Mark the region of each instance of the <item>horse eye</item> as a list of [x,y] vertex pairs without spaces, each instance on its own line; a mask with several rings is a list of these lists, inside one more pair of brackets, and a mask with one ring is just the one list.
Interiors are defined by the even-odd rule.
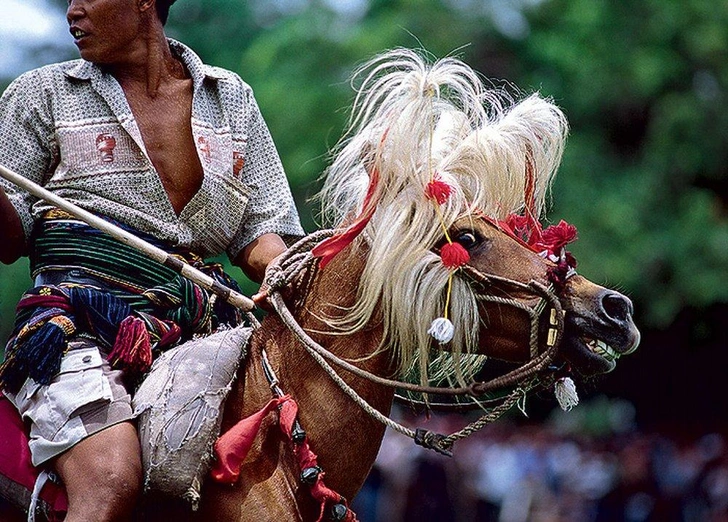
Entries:
[[480,242],[476,234],[470,231],[462,231],[455,236],[454,240],[461,245],[467,250],[469,250],[477,246]]

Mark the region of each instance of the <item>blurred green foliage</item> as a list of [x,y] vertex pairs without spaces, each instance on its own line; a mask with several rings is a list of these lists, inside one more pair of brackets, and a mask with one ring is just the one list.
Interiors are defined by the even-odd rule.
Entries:
[[[565,111],[573,129],[553,192],[552,220],[565,219],[578,226],[582,238],[573,246],[582,274],[620,289],[636,299],[640,325],[656,328],[667,325],[683,307],[704,307],[717,302],[728,302],[728,113],[725,109],[728,83],[728,6],[727,0],[439,0],[180,0],[172,9],[167,33],[193,47],[207,62],[235,70],[252,85],[285,164],[307,231],[316,228],[315,210],[307,200],[315,193],[329,152],[341,133],[353,95],[347,79],[357,64],[386,49],[398,46],[423,48],[437,57],[455,54],[499,85],[510,82],[527,92],[537,90],[554,99]],[[1,267],[0,308],[4,333],[9,329],[12,306],[28,281],[26,264]]]

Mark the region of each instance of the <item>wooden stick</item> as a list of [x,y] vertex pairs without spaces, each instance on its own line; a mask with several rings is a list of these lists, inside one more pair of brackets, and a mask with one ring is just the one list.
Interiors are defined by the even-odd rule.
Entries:
[[246,311],[255,310],[255,304],[251,299],[221,284],[197,269],[144,240],[58,196],[37,184],[0,165],[0,176],[37,197],[46,201],[71,214],[85,223],[106,233],[125,244],[141,252],[157,262],[172,269],[179,274],[194,282],[234,306]]

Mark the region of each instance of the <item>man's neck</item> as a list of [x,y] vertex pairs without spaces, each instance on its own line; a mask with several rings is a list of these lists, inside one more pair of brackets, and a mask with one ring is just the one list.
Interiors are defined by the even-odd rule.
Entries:
[[124,62],[104,67],[121,84],[125,91],[129,89],[137,91],[145,90],[147,95],[152,98],[157,96],[162,85],[167,82],[183,79],[187,76],[184,66],[172,53],[164,32],[152,34],[140,42],[138,46],[129,54],[129,60]]

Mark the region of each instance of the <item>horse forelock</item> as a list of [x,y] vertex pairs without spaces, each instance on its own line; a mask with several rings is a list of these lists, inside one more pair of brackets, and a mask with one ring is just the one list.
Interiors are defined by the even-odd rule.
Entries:
[[[508,214],[522,212],[528,204],[536,216],[543,212],[550,184],[561,158],[568,125],[562,113],[553,103],[535,94],[516,102],[500,90],[486,89],[479,75],[462,62],[450,57],[429,65],[421,55],[409,50],[395,50],[376,58],[357,71],[361,79],[348,132],[336,151],[321,194],[324,212],[336,228],[361,212],[373,169],[377,171],[377,184],[372,193],[377,207],[363,234],[370,254],[360,282],[358,300],[345,319],[332,326],[342,329],[361,329],[380,309],[384,328],[383,343],[395,349],[402,373],[408,373],[413,366],[423,381],[433,374],[428,327],[445,309],[448,272],[432,249],[443,239],[443,229],[476,210],[496,219],[504,219]],[[455,357],[439,357],[459,382],[477,369],[472,357],[458,357],[473,352],[478,346],[479,317],[474,293],[465,281],[455,277],[449,311],[457,331],[448,348]],[[453,189],[447,201],[439,207],[425,196],[425,186],[435,175]],[[527,163],[533,173],[533,202],[525,202]]]

